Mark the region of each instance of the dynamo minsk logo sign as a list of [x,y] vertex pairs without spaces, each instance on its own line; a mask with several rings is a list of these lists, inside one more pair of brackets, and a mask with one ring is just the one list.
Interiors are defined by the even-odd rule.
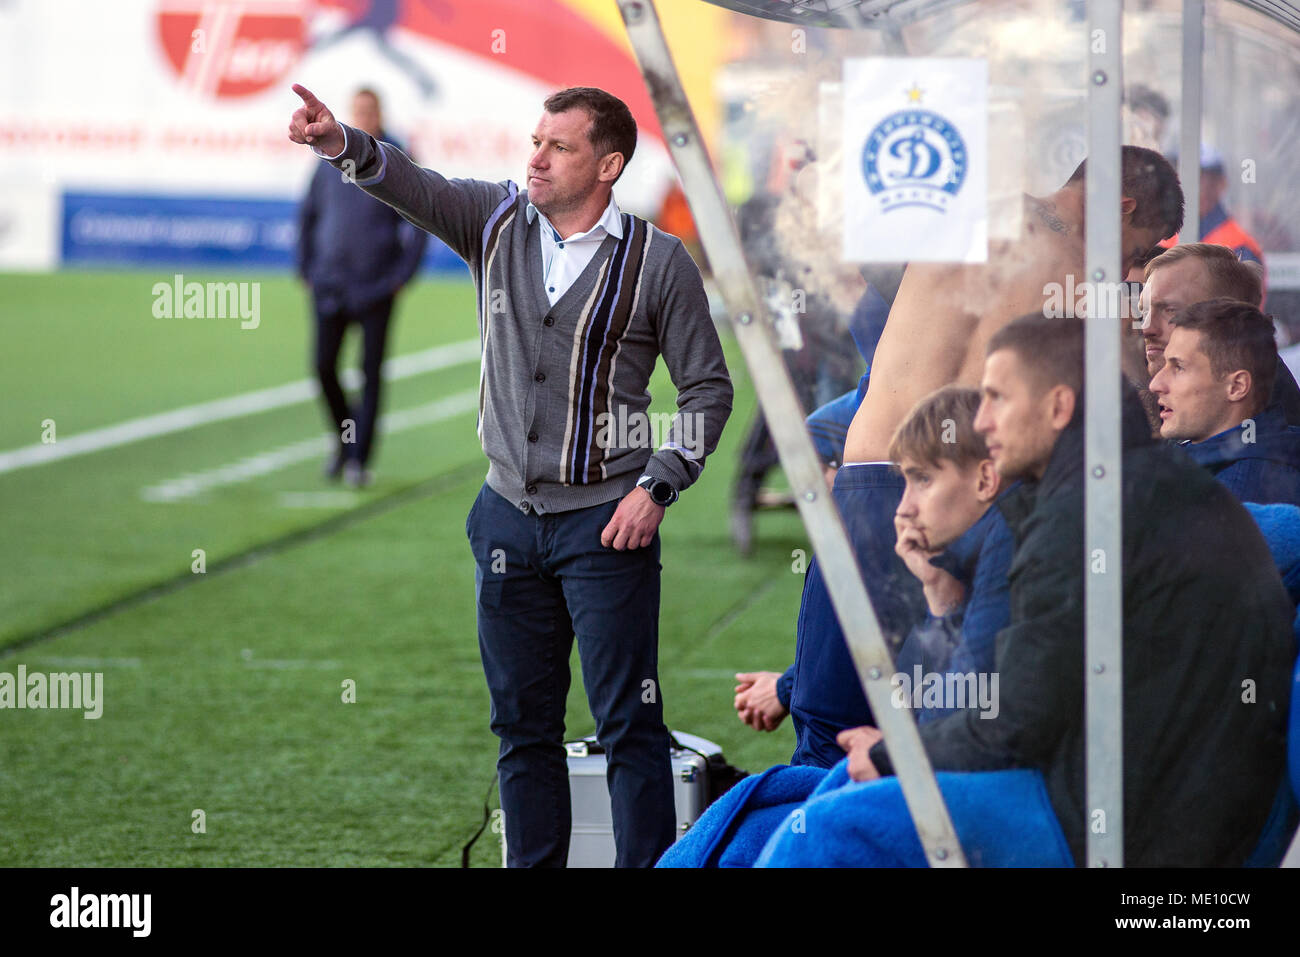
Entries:
[[869,192],[879,199],[881,211],[886,213],[908,206],[920,206],[944,213],[952,199],[958,195],[966,178],[968,163],[967,149],[962,137],[954,124],[935,112],[921,109],[909,109],[891,113],[870,131],[862,152],[862,173]]
[[841,86],[843,162],[840,169],[843,199],[841,257],[847,262],[987,262],[989,229],[988,144],[988,62],[969,58],[920,58],[866,57],[845,59]]

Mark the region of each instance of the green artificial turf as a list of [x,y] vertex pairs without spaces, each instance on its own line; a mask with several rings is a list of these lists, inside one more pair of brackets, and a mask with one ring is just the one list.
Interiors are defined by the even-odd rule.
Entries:
[[[474,626],[473,568],[463,523],[486,469],[470,411],[381,438],[375,486],[359,493],[324,484],[315,458],[173,502],[146,501],[140,489],[259,456],[322,433],[321,409],[306,402],[0,475],[5,522],[0,620],[0,670],[103,672],[103,715],[95,721],[68,710],[0,710],[0,866],[459,865],[461,847],[478,826],[496,755]],[[302,379],[308,372],[308,315],[302,291],[285,277],[261,279],[262,324],[254,331],[220,320],[155,320],[150,311],[151,272],[0,276],[0,319],[10,351],[0,452],[40,442],[41,420],[55,418],[59,440],[129,419]],[[723,336],[738,396],[733,417],[701,481],[670,509],[662,529],[661,684],[669,726],[717,741],[734,764],[754,770],[787,760],[794,742],[788,725],[764,735],[740,725],[732,708],[733,672],[788,665],[802,583],[790,556],[807,541],[793,510],[759,515],[755,553],[741,560],[729,544],[728,502],[737,451],[754,413],[754,396],[734,342]],[[420,282],[401,301],[388,351],[393,357],[475,337],[472,286],[460,279]],[[390,414],[477,388],[476,363],[390,383],[384,407]],[[567,729],[574,736],[592,732],[575,653]],[[672,385],[661,363],[652,386],[656,410],[672,410]],[[474,848],[475,866],[499,866],[499,844],[491,833]],[[193,550],[202,548],[208,571],[192,573]],[[204,811],[206,833],[193,831],[194,811]],[[348,680],[355,685],[355,704],[341,700]]]

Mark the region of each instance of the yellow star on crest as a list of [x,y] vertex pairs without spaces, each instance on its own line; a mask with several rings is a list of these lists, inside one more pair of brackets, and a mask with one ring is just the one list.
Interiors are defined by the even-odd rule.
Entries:
[[921,100],[923,92],[914,80],[912,87],[905,91],[911,103],[919,103]]

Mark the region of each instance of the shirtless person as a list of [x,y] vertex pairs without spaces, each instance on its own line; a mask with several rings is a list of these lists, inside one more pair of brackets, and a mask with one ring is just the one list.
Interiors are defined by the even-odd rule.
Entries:
[[[970,265],[919,263],[908,266],[875,355],[869,389],[847,435],[845,462],[883,462],[892,433],[916,402],[936,389],[949,384],[976,386],[983,367],[985,347],[991,335],[1016,316],[1043,310],[1046,283],[1066,284],[1066,274],[1074,274],[1076,287],[1085,280],[1084,166],[1082,162],[1062,189],[1042,200],[1026,196],[1025,234],[1018,240],[992,244],[989,263]],[[1173,168],[1159,153],[1137,147],[1125,146],[1122,192],[1121,276],[1182,224],[1182,194]]]
[[[907,267],[873,360],[868,391],[850,427],[833,491],[881,626],[892,651],[924,614],[923,595],[895,554],[894,515],[904,490],[903,479],[886,459],[890,437],[908,412],[920,399],[946,384],[977,386],[981,378],[986,346],[992,335],[1015,316],[1044,310],[1045,286],[1053,282],[1065,287],[1071,273],[1076,287],[1085,279],[1085,164],[1081,163],[1062,189],[1045,198],[1026,197],[1025,231],[1018,241],[993,244],[987,265],[913,264]],[[798,627],[798,646],[789,705],[798,740],[792,764],[833,765],[841,755],[834,736],[869,712],[815,557],[807,572]],[[1182,225],[1183,197],[1174,169],[1160,154],[1142,147],[1123,147],[1121,265],[1118,281],[1163,238],[1174,235]],[[1130,332],[1129,343],[1141,341]]]

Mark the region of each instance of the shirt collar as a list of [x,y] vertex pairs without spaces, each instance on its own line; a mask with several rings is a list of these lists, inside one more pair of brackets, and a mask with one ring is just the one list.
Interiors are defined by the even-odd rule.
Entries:
[[1207,467],[1227,464],[1243,458],[1275,458],[1279,444],[1278,437],[1295,434],[1287,423],[1281,406],[1275,403],[1252,417],[1256,430],[1250,442],[1242,441],[1245,433],[1241,424],[1234,426],[1199,442],[1185,441],[1176,444],[1200,464]]
[[[621,239],[623,235],[623,229],[621,215],[612,193],[609,202],[598,222],[585,233],[580,233],[569,237],[567,241],[571,241],[594,235],[597,229],[603,228],[605,232]],[[529,202],[526,209],[526,219],[530,225],[539,217],[548,228],[553,229],[552,225],[545,215],[541,213],[533,203]]]

